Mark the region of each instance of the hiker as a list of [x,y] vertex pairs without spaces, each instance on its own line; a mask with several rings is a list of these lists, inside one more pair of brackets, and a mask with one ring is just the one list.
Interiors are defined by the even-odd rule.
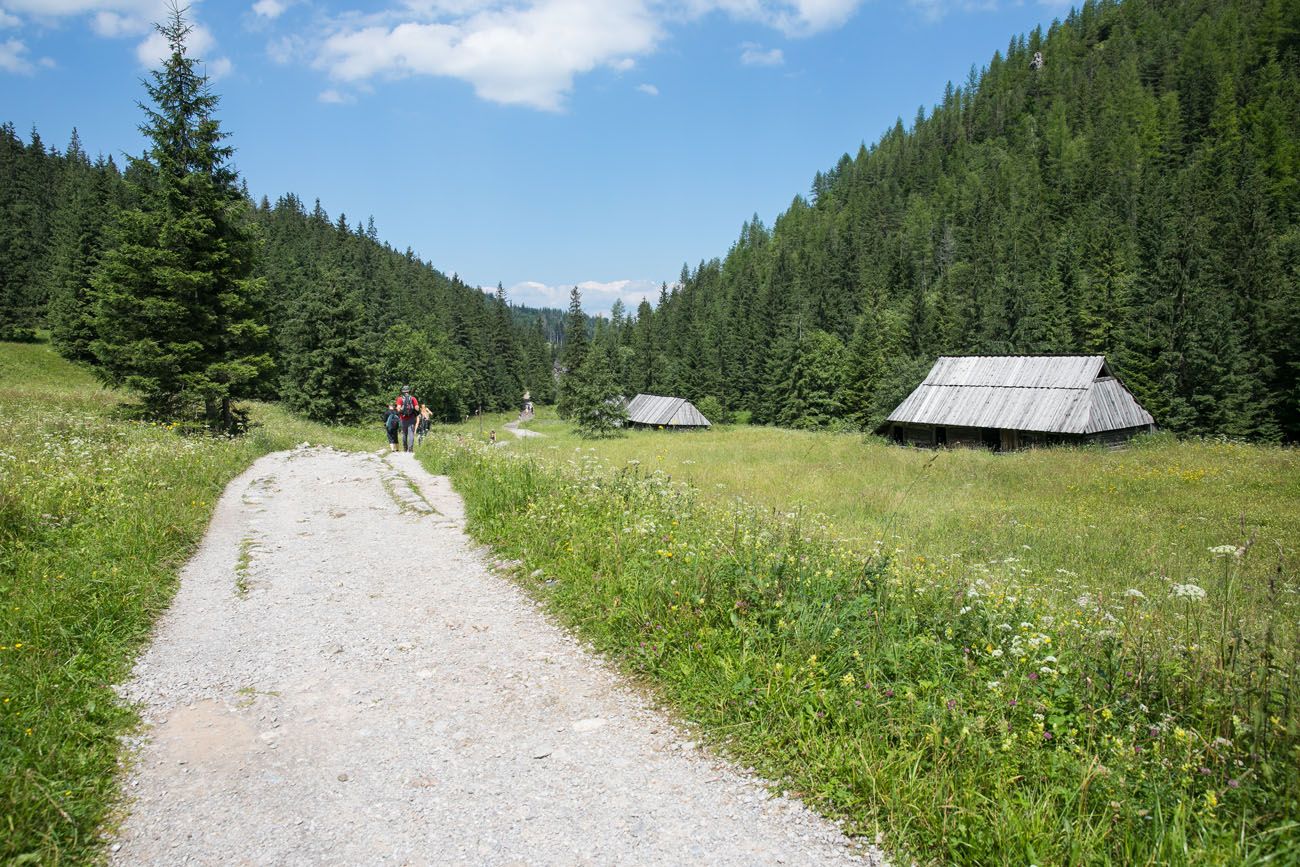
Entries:
[[413,452],[415,443],[414,429],[416,421],[420,414],[420,403],[411,393],[410,385],[403,385],[400,396],[396,399],[395,404],[399,417],[402,435],[402,451]]
[[398,414],[395,402],[390,401],[384,413],[384,425],[388,440],[390,451],[397,451],[398,433],[400,425],[400,418]]
[[420,412],[416,430],[417,434],[417,444],[422,444],[424,439],[429,431],[431,423],[432,413],[427,405],[420,406]]
[[489,433],[489,440],[491,445],[496,445],[496,437],[495,430],[491,429]]

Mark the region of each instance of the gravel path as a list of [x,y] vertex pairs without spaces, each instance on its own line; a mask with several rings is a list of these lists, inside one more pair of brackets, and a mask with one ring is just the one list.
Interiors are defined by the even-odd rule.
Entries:
[[535,437],[542,437],[546,435],[532,430],[519,427],[520,422],[517,420],[505,423],[504,428],[509,431],[515,436],[520,438]]
[[140,704],[148,728],[133,744],[133,760],[124,782],[127,815],[111,847],[113,864],[736,864],[846,865],[879,863],[871,852],[856,855],[838,829],[794,801],[768,795],[762,783],[712,758],[652,709],[606,665],[549,622],[534,602],[493,570],[461,529],[461,503],[445,478],[429,476],[408,454],[360,455],[315,447],[266,456],[227,488],[200,550],[183,572],[179,593],[122,693]]

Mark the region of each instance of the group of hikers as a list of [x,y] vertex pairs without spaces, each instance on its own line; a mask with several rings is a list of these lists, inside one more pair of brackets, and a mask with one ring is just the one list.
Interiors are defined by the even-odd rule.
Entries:
[[391,452],[397,451],[400,431],[402,451],[413,452],[417,443],[421,443],[428,432],[432,418],[432,412],[413,395],[409,385],[404,385],[399,396],[389,403],[384,414],[384,424]]
[[[388,440],[390,451],[399,451],[399,433],[402,452],[413,452],[417,444],[422,444],[430,429],[433,414],[427,405],[422,404],[412,393],[409,385],[404,385],[396,398],[389,402],[383,414],[383,421]],[[498,444],[495,429],[489,432],[489,444],[494,445]],[[530,401],[527,406],[530,413],[532,405]]]

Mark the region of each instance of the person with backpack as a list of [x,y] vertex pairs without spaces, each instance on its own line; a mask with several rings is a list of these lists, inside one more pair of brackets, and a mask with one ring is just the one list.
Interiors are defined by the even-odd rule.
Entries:
[[390,451],[397,451],[398,433],[400,426],[400,419],[397,411],[395,402],[390,401],[384,413],[384,425],[390,447]]
[[399,396],[395,402],[399,417],[402,435],[402,450],[409,452],[414,450],[415,443],[414,428],[420,413],[420,403],[411,393],[410,385],[404,385]]

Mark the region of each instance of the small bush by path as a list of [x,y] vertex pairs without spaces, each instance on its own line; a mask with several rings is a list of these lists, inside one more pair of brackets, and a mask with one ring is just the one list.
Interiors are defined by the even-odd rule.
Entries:
[[97,859],[98,831],[115,796],[119,737],[135,723],[133,713],[119,704],[111,687],[128,675],[133,658],[175,590],[177,571],[194,549],[226,484],[260,455],[307,440],[349,448],[377,449],[384,440],[378,423],[370,430],[329,429],[297,420],[275,407],[253,405],[254,432],[241,438],[185,437],[166,427],[122,420],[115,411],[121,398],[98,387],[84,371],[66,363],[41,344],[0,344],[0,863],[83,863]]
[[[1175,864],[1292,862],[1300,856],[1300,649],[1300,589],[1271,552],[1234,538],[1199,553],[1203,577],[1197,582],[1152,576],[1142,587],[1038,567],[1030,558],[900,555],[888,546],[865,551],[821,518],[802,511],[778,512],[712,497],[669,480],[665,471],[632,465],[614,471],[585,451],[546,459],[444,440],[423,457],[432,469],[450,473],[466,500],[471,532],[522,563],[520,578],[593,644],[645,676],[686,716],[706,726],[720,746],[845,820],[851,833],[882,836],[901,860],[969,864],[1023,863]],[[1274,580],[1254,581],[1256,560],[1271,558]]]

